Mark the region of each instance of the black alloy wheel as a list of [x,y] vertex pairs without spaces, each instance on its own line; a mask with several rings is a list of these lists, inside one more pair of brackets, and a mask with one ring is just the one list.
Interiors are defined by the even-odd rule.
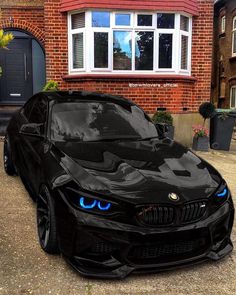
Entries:
[[44,186],[37,198],[37,222],[39,241],[41,246],[44,251],[50,254],[55,254],[59,252],[58,249],[57,235],[56,222],[54,206],[53,200],[51,196],[49,191],[46,186]]

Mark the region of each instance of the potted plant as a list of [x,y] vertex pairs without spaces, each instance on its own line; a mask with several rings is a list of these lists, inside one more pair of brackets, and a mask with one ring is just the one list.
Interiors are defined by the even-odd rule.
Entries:
[[209,139],[208,135],[209,133],[207,128],[201,125],[196,125],[192,126],[194,134],[193,139],[193,143],[192,148],[197,151],[208,151],[209,149]]
[[47,82],[43,89],[44,92],[51,91],[58,91],[59,89],[58,84],[59,83],[53,80],[51,80]]
[[153,115],[152,120],[161,130],[162,130],[165,137],[169,137],[171,139],[175,138],[174,137],[174,133],[173,118],[170,112],[166,111],[158,111]]

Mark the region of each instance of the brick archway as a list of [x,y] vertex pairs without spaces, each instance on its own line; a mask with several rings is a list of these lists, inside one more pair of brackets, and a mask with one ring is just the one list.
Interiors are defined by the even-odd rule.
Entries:
[[14,21],[8,20],[4,20],[6,21],[0,21],[0,28],[15,29],[19,29],[24,30],[32,34],[41,44],[44,48],[45,42],[45,38],[44,33],[42,30],[35,26],[23,20],[12,20]]

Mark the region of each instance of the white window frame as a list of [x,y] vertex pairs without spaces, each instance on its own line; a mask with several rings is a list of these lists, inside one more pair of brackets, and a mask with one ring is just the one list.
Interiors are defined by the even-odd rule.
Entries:
[[[110,27],[92,27],[92,11],[101,11],[97,9],[96,10],[82,11],[74,11],[68,14],[68,55],[69,59],[68,66],[68,71],[71,75],[83,73],[110,74],[168,74],[191,75],[191,55],[192,33],[192,17],[188,14],[172,12],[167,12],[175,15],[175,25],[174,29],[165,29],[157,28],[157,13],[168,13],[166,12],[158,11],[152,12],[139,11],[135,12],[117,10],[113,11],[105,10],[110,13]],[[132,70],[113,70],[113,31],[130,31],[132,35]],[[153,64],[153,70],[135,70],[135,31],[149,31],[154,33]],[[108,68],[94,68],[94,32],[108,32]],[[172,43],[172,68],[158,68],[159,62],[159,34],[172,34],[173,38]],[[83,33],[83,55],[84,67],[80,69],[73,69],[72,35],[77,33]],[[181,70],[181,36],[183,35],[188,36],[188,66],[187,70]],[[71,15],[75,14],[85,12],[85,28],[71,30]],[[125,26],[115,25],[115,13],[126,14],[130,14],[130,26]],[[152,15],[152,26],[137,26],[137,19],[139,14],[148,15]],[[180,14],[189,18],[189,32],[180,30]],[[180,46],[176,46],[177,43]]]
[[[84,72],[86,69],[86,63],[85,54],[86,42],[85,35],[86,37],[86,32],[85,28],[73,29],[73,31],[71,27],[72,21],[72,15],[75,14],[80,13],[85,11],[81,11],[79,12],[74,12],[70,14],[69,13],[68,22],[68,28],[70,32],[70,34],[68,34],[68,48],[69,64],[68,62],[69,73],[73,73]],[[77,34],[79,33],[83,33],[83,68],[73,68],[73,35]],[[85,25],[86,23],[86,12],[85,14]]]
[[[188,31],[185,31],[180,29],[179,46],[178,48],[179,52],[179,65],[180,73],[187,75],[188,75],[189,72],[191,72],[191,64],[192,48],[191,43],[192,45],[192,33],[191,35],[192,29],[192,19],[189,18],[189,27]],[[188,48],[187,65],[187,69],[181,69],[181,61],[182,55],[181,57],[182,49],[182,36],[184,36],[188,37]],[[189,16],[185,14],[184,14],[180,14],[187,17]],[[179,27],[180,25],[180,15],[179,17]]]
[[235,109],[236,108],[236,96],[235,99],[235,104],[233,107],[232,104],[232,99],[233,89],[235,89],[235,97],[236,95],[236,85],[232,85],[234,86],[231,86],[230,91],[230,107],[231,109]]
[[226,17],[224,14],[221,18],[221,33],[225,33],[226,25]]
[[234,43],[236,36],[236,24],[234,28],[234,25],[236,21],[236,15],[233,19],[232,30],[232,56],[236,56],[236,50],[234,53]]

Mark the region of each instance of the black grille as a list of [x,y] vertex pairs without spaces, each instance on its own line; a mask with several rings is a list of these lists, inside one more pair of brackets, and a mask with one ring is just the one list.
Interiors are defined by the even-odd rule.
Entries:
[[181,223],[193,222],[201,218],[205,214],[206,210],[206,202],[202,201],[203,202],[197,202],[191,203],[184,205],[182,209],[181,210],[181,219],[180,217]]
[[95,253],[106,254],[110,254],[116,250],[120,249],[119,248],[119,246],[117,246],[111,243],[100,241],[98,242],[94,242],[94,244],[90,247],[90,251],[88,252]]
[[201,253],[205,250],[206,243],[204,238],[200,239],[192,240],[184,240],[176,241],[172,243],[159,243],[154,245],[148,246],[137,246],[133,247],[129,253],[128,258],[130,261],[139,264],[152,263],[154,264],[160,262],[164,259],[164,261],[182,259],[187,257],[191,257],[197,255]]
[[174,218],[174,208],[165,206],[145,206],[138,209],[138,217],[140,221],[146,224],[151,225],[165,225],[170,224],[173,222]]
[[173,223],[176,225],[181,225],[181,224],[193,222],[203,217],[206,211],[207,207],[207,202],[203,201],[194,202],[188,203],[182,206],[178,205],[174,206],[152,205],[149,205],[138,207],[136,216],[141,223],[152,226],[165,225],[169,225]]

